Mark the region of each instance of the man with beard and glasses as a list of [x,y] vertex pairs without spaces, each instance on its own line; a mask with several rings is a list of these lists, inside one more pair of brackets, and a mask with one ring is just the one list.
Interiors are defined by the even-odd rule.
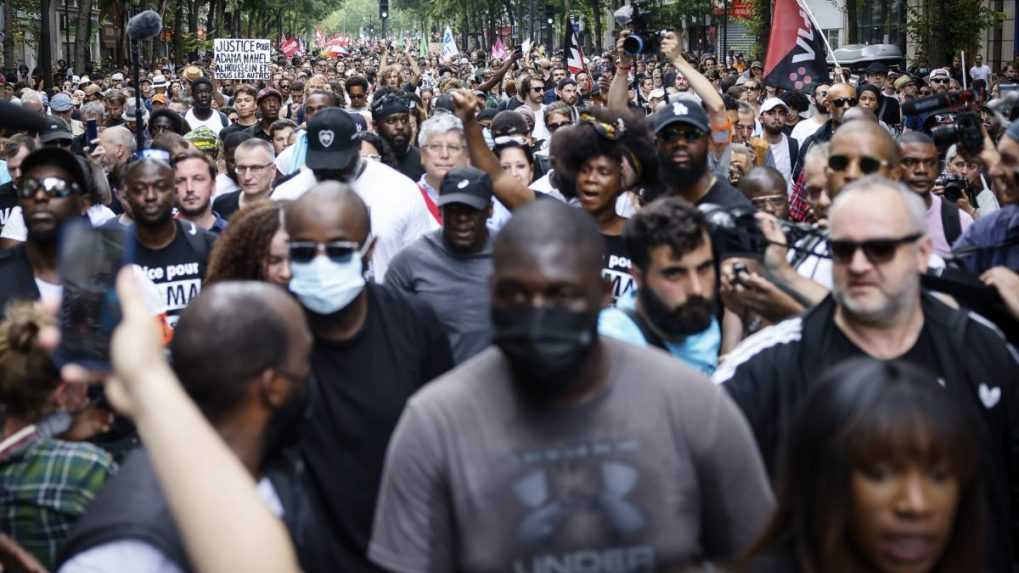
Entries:
[[133,219],[135,241],[133,262],[140,266],[150,280],[156,285],[168,316],[167,322],[172,328],[183,310],[201,289],[209,254],[216,235],[207,231],[188,221],[174,220],[172,213],[176,196],[174,169],[165,161],[150,158],[136,161],[127,167],[123,194]]
[[[302,483],[303,471],[291,447],[297,443],[307,400],[312,340],[302,309],[290,296],[273,285],[257,282],[227,282],[209,286],[180,317],[176,338],[171,342],[172,368],[182,386],[232,452],[258,482],[258,493],[268,509],[286,524],[305,571],[330,571],[318,551],[322,546],[315,538],[320,529]],[[99,573],[129,570],[140,573],[177,573],[194,569],[147,450],[134,451],[71,532],[62,550],[60,573]]]
[[774,505],[762,465],[746,425],[731,401],[702,375],[666,354],[598,335],[598,315],[611,296],[600,276],[602,247],[597,226],[588,215],[557,201],[538,201],[518,209],[494,241],[491,312],[494,346],[424,388],[407,404],[388,450],[369,557],[379,565],[394,572],[447,571],[648,570],[675,570],[694,562],[732,559],[742,554],[762,529]]
[[173,158],[174,173],[176,190],[176,203],[179,213],[179,219],[188,221],[205,230],[218,234],[225,230],[228,222],[212,209],[212,196],[217,169],[215,163],[204,153],[192,148]]
[[399,253],[390,266],[386,276],[386,284],[428,303],[433,307],[449,333],[455,363],[460,364],[485,349],[490,343],[491,328],[488,313],[488,283],[492,270],[492,237],[485,222],[493,211],[493,191],[491,179],[482,171],[469,167],[458,167],[449,171],[442,179],[436,203],[442,214],[443,228],[425,235]]
[[334,571],[375,571],[366,554],[387,443],[407,400],[429,381],[451,368],[452,360],[448,335],[431,307],[394,289],[369,283],[364,276],[375,244],[367,206],[357,193],[332,180],[317,186],[289,206],[286,218],[292,277],[288,287],[304,307],[315,341],[310,363],[316,380],[310,399],[311,408],[302,433],[301,447],[313,489],[326,522]]
[[826,369],[847,359],[863,356],[881,360],[902,359],[930,372],[929,384],[940,385],[973,420],[984,439],[981,455],[987,495],[985,571],[1010,571],[1010,543],[1017,490],[1013,473],[1019,448],[1019,409],[1014,381],[1019,357],[993,325],[978,315],[949,306],[922,289],[920,276],[927,268],[932,246],[926,232],[927,209],[919,195],[878,175],[862,178],[840,190],[830,209],[830,247],[832,255],[832,294],[804,314],[760,331],[731,352],[715,372],[714,380],[723,385],[746,415],[767,465],[774,468],[790,419]]
[[752,207],[749,201],[725,179],[718,178],[708,169],[709,131],[707,115],[699,102],[688,99],[679,99],[661,108],[651,119],[654,130],[659,162],[660,188],[648,198],[653,200],[659,196],[679,196],[696,205],[713,204],[725,207]]
[[419,181],[425,172],[421,164],[421,158],[419,150],[412,143],[413,130],[410,118],[410,111],[414,105],[413,101],[407,96],[398,91],[381,89],[374,96],[371,107],[372,113],[372,120],[378,132],[391,147],[397,159],[398,170],[413,181]]
[[709,375],[713,373],[717,364],[722,337],[717,309],[718,263],[702,212],[682,199],[670,197],[657,200],[641,209],[627,221],[623,235],[632,265],[630,271],[637,285],[636,299],[618,304],[616,308],[603,310],[599,318],[599,333],[641,346],[653,346],[668,352],[688,365]]
[[426,233],[438,229],[439,225],[429,212],[417,185],[392,168],[378,161],[365,160],[360,157],[360,130],[349,113],[337,108],[328,108],[317,113],[308,124],[307,135],[308,149],[304,167],[292,178],[273,190],[272,199],[278,201],[296,199],[319,182],[336,181],[350,185],[368,205],[376,243],[372,264],[371,274],[376,282],[383,282],[389,264],[399,251]]

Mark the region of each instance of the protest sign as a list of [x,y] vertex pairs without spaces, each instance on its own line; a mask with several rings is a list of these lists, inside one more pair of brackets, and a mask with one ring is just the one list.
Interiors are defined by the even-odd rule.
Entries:
[[266,39],[230,39],[216,38],[214,42],[214,46],[216,66],[216,78],[221,79],[248,80],[271,80],[271,41]]

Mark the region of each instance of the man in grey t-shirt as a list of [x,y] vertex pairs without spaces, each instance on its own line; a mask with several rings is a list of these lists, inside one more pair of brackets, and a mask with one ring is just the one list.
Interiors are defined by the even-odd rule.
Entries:
[[425,387],[409,401],[388,450],[368,557],[391,571],[658,571],[704,561],[723,561],[738,557],[762,530],[774,505],[761,459],[746,423],[731,400],[703,376],[665,354],[597,336],[597,313],[612,294],[600,279],[602,244],[596,225],[588,215],[558,202],[540,201],[519,209],[494,242],[491,311],[495,346]]
[[425,301],[433,307],[449,334],[455,364],[460,364],[485,349],[490,343],[489,297],[488,282],[492,272],[492,241],[486,223],[492,212],[493,183],[487,174],[475,168],[463,167],[450,170],[441,181],[437,205],[440,210],[443,228],[427,234],[402,250],[392,261],[386,274],[386,284]]

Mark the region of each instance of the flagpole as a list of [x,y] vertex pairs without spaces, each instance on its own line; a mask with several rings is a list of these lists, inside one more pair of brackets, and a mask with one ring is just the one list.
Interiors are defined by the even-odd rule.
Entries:
[[822,40],[833,60],[837,74],[838,83],[844,83],[842,68],[837,59],[835,53],[818,23],[813,13],[809,7],[803,0],[796,0],[797,4],[806,14],[810,20],[816,32],[819,33]]

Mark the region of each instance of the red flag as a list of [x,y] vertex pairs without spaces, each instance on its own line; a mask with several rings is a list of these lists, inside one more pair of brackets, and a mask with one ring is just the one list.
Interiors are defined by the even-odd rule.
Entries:
[[571,23],[570,28],[570,35],[568,47],[568,51],[567,66],[570,73],[575,74],[586,69],[586,65],[583,53],[578,41],[575,27]]
[[775,0],[769,44],[764,69],[764,80],[766,84],[802,92],[810,90],[817,84],[828,81],[825,44],[819,34],[823,33],[814,26],[806,11],[799,6],[796,0]]

